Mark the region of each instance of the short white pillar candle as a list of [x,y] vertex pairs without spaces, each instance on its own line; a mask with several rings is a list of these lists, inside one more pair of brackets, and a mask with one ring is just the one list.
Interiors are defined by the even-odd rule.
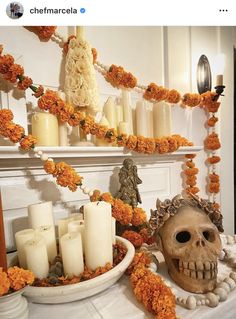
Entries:
[[52,206],[52,202],[50,201],[46,201],[48,202],[45,202],[34,204],[28,206],[28,221],[29,227],[35,229],[41,226],[48,225],[54,225],[53,212]]
[[35,235],[35,230],[31,229],[24,229],[24,230],[16,232],[15,234],[15,238],[17,251],[18,259],[20,267],[27,269],[26,257],[25,254],[24,245],[27,241],[32,239]]
[[55,258],[57,255],[57,248],[56,244],[55,231],[54,226],[50,225],[46,225],[44,226],[40,226],[40,227],[36,229],[37,233],[42,236],[45,242],[47,250],[48,258],[51,263]]

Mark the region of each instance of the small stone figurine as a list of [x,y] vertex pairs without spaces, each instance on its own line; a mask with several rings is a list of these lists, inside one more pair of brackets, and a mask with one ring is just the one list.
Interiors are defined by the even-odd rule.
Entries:
[[120,188],[116,196],[116,198],[118,198],[122,200],[133,207],[137,207],[138,203],[142,203],[138,188],[138,184],[142,184],[142,180],[138,177],[137,171],[137,167],[134,163],[132,159],[128,158],[123,161],[123,166],[120,170],[119,175]]

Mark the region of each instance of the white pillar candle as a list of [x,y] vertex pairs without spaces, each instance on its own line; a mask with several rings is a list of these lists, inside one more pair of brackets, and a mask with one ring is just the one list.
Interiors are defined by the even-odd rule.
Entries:
[[58,122],[57,118],[55,115],[45,112],[38,112],[33,114],[31,121],[32,121],[32,135],[34,135],[37,139],[37,146],[58,146],[59,144]]
[[119,123],[122,122],[123,122],[123,106],[119,104],[120,105],[116,105],[116,124],[117,128],[119,127]]
[[149,138],[153,138],[153,111],[152,109],[148,109],[147,111],[148,121],[148,136]]
[[148,113],[147,108],[144,102],[142,101],[137,101],[136,106],[136,125],[137,135],[147,137],[148,135]]
[[103,108],[103,112],[108,121],[110,125],[109,129],[110,128],[117,128],[116,121],[116,110],[114,102],[114,99],[111,97],[109,97],[105,103]]
[[78,220],[83,220],[83,214],[81,213],[73,213],[69,215],[69,218],[73,220],[73,221]]
[[68,146],[68,136],[67,123],[61,123],[59,120],[59,146]]
[[113,245],[116,244],[116,220],[113,216],[112,219],[112,226],[111,224],[112,228],[112,241]]
[[153,105],[153,125],[154,137],[156,138],[164,136],[168,136],[171,135],[171,112],[170,105],[164,102],[158,102]]
[[86,265],[89,269],[94,270],[98,267],[102,267],[109,262],[112,266],[113,260],[112,240],[111,227],[111,204],[101,201],[99,202],[92,202],[84,205],[84,212],[85,232],[84,236],[85,240],[85,255]]
[[[112,146],[112,143],[109,143],[107,142],[103,139],[96,138],[96,145],[99,146]],[[105,115],[103,115],[99,123],[101,125],[103,125],[107,127],[108,129],[110,126],[110,124]]]
[[216,77],[216,86],[223,86],[223,75],[222,74],[218,74]]
[[124,122],[128,122],[129,124],[130,134],[133,134],[133,128],[132,111],[132,107],[131,103],[130,92],[127,90],[122,90],[122,96],[123,114]]
[[48,202],[45,202],[34,204],[28,206],[28,221],[29,227],[35,229],[41,226],[48,225],[54,225],[53,214],[52,206],[52,202],[50,201],[46,201]]
[[27,241],[32,239],[35,235],[35,230],[31,229],[24,229],[24,230],[16,232],[15,235],[15,239],[17,251],[18,259],[20,267],[27,269],[26,257],[25,254],[24,245]]
[[127,122],[120,122],[119,125],[119,134],[125,134],[129,135],[130,133],[129,123]]
[[63,266],[65,275],[68,275],[68,277],[78,276],[83,272],[84,268],[82,245],[81,234],[78,232],[71,232],[73,233],[68,233],[61,237],[60,241],[63,264]]
[[48,225],[44,226],[41,226],[36,230],[39,235],[42,236],[45,242],[47,250],[48,258],[48,260],[52,263],[55,258],[57,255],[57,248],[56,244],[55,231],[54,226]]
[[68,232],[68,223],[74,219],[72,217],[68,217],[66,218],[62,218],[58,220],[58,234],[59,238],[60,238]]
[[81,234],[82,243],[83,251],[84,253],[84,242],[85,244],[84,233],[85,228],[84,225],[84,221],[82,220],[75,220],[68,223],[68,233],[75,232],[80,232]]
[[26,258],[27,265],[27,269],[31,270],[34,274],[36,278],[42,279],[47,277],[48,276],[49,268],[48,258],[46,245],[45,244],[44,239],[39,236],[35,236],[34,239],[27,241],[24,246]]

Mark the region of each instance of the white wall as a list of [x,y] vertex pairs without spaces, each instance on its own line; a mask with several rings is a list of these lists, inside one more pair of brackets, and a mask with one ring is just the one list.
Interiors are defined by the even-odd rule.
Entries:
[[[86,36],[92,46],[98,50],[98,59],[103,63],[109,65],[113,63],[122,66],[136,75],[139,83],[146,84],[153,82],[172,88],[176,88],[182,93],[189,92],[196,89],[196,65],[201,54],[206,54],[211,62],[218,51],[223,51],[227,56],[227,62],[225,75],[226,95],[222,100],[220,133],[222,142],[221,185],[220,199],[222,204],[222,212],[225,217],[224,224],[227,233],[233,233],[233,217],[234,211],[233,192],[228,192],[229,186],[233,191],[233,69],[232,65],[234,37],[235,28],[226,27],[91,27],[86,27]],[[24,66],[26,74],[33,78],[35,83],[62,89],[64,81],[63,67],[64,63],[61,50],[55,42],[40,42],[35,34],[22,27],[0,27],[0,42],[4,45],[5,51],[17,56]],[[203,109],[186,110],[175,106],[173,110],[173,131],[191,139],[195,145],[203,145],[203,140],[207,134],[204,124],[206,118]],[[16,120],[27,126],[25,100],[22,96],[17,99],[8,96],[7,89],[1,95],[3,107],[13,108],[16,115]],[[171,196],[176,192],[180,192],[182,188],[182,182],[180,176],[182,161],[177,161],[171,169],[176,177],[174,180],[170,180],[167,189],[162,195]],[[145,178],[147,185],[143,186],[142,191],[145,198],[145,208],[149,210],[155,206],[155,199],[158,195],[158,186],[148,185],[148,179]],[[206,197],[205,189],[207,169],[204,163],[206,156],[203,151],[198,155],[197,164],[200,170],[198,177],[198,183],[201,190],[200,195]],[[98,81],[102,101],[109,95],[119,95],[118,91],[109,85],[98,75]],[[99,166],[93,173],[99,186],[109,190],[110,178],[114,167],[110,166],[105,175],[103,184],[99,182]],[[26,213],[26,204],[19,204],[17,208],[7,208],[5,213],[10,224],[13,216]],[[142,160],[138,160],[140,165],[140,174],[143,175],[142,166],[151,176],[154,171],[158,176],[157,165],[157,158],[148,166],[142,165]],[[22,175],[20,181],[22,191],[21,196],[30,190],[29,175],[27,178]],[[0,170],[0,186],[11,183],[6,175],[9,167]],[[35,190],[37,197],[32,197],[34,201],[43,199],[40,192]],[[43,175],[45,182],[45,190],[51,186],[46,182],[49,178]],[[59,27],[60,32],[67,35],[67,28]],[[27,105],[28,112],[32,109],[33,105]],[[76,204],[76,198],[72,197],[71,202]],[[89,173],[85,171],[84,176],[89,178]],[[0,167],[7,164],[0,161]],[[137,95],[133,94],[133,99],[137,99]],[[83,200],[79,194],[78,200]],[[57,209],[58,214],[63,210]]]

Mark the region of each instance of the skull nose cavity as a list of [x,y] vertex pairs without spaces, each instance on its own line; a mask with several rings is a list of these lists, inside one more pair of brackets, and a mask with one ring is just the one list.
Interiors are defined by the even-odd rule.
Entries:
[[205,243],[204,240],[200,239],[196,241],[196,246],[199,247],[205,247]]

